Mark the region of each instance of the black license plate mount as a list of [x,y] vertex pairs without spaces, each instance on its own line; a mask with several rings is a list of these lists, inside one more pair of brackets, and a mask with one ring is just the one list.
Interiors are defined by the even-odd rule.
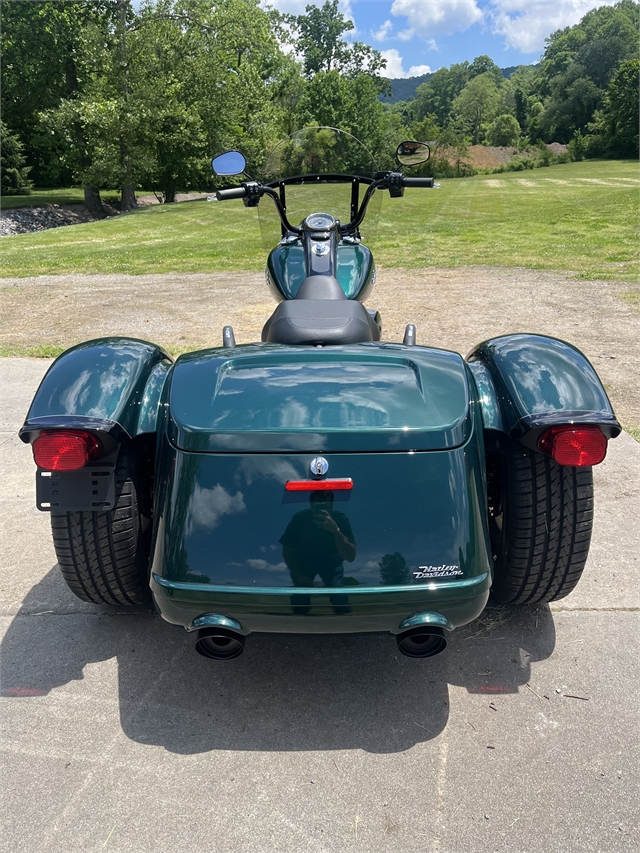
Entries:
[[56,511],[70,512],[79,511],[107,511],[115,507],[115,472],[113,466],[90,466],[77,471],[57,472],[38,469],[36,475],[36,504],[38,509],[45,512]]

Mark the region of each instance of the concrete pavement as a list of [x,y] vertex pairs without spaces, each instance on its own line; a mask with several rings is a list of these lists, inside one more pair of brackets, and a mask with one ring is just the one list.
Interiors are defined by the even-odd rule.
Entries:
[[419,662],[399,656],[392,637],[251,636],[242,658],[219,664],[197,656],[186,633],[142,609],[104,608],[78,602],[66,588],[56,565],[47,515],[35,510],[31,452],[15,435],[47,362],[6,358],[0,361],[3,578],[1,597],[3,700],[3,823],[0,850],[9,853],[91,853],[97,851],[196,853],[203,851],[430,853],[638,851],[638,619],[640,568],[640,446],[625,434],[611,444],[607,460],[596,469],[596,526],[590,557],[582,580],[572,595],[549,608],[490,610],[474,623],[454,634],[444,655]]

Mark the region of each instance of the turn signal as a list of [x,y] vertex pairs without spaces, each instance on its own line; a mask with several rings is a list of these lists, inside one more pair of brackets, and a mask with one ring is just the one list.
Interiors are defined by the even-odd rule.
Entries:
[[597,426],[574,427],[570,426],[563,426],[550,428],[543,433],[538,442],[538,448],[543,452],[550,454],[555,461],[561,465],[579,467],[596,465],[604,460],[607,450],[607,438]]
[[41,433],[32,445],[34,460],[40,468],[52,471],[67,471],[81,469],[92,459],[99,455],[102,450],[102,446],[100,442],[93,434],[82,431],[66,431],[45,431]]
[[353,487],[353,482],[351,478],[345,478],[343,479],[307,480],[290,480],[286,482],[285,487],[286,491],[330,491],[351,490]]

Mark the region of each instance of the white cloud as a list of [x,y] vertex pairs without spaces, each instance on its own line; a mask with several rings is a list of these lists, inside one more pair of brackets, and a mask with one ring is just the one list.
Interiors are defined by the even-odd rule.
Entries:
[[402,41],[409,41],[413,39],[416,35],[416,31],[412,28],[407,29],[403,30],[398,33],[397,38]]
[[241,512],[246,509],[242,492],[238,492],[233,496],[219,483],[212,489],[201,488],[200,484],[196,485],[189,501],[186,528],[187,534],[191,535],[194,529],[199,527],[210,530],[214,529],[218,524],[222,516]]
[[371,35],[374,40],[379,41],[383,41],[387,39],[393,26],[391,20],[386,20],[382,25],[377,31],[371,31]]
[[384,73],[386,77],[393,79],[404,78],[423,75],[432,71],[429,65],[419,65],[411,66],[409,70],[405,71],[403,67],[403,59],[398,50],[394,48],[382,51],[381,52],[382,57],[388,62]]
[[281,562],[277,564],[272,564],[263,559],[248,559],[247,563],[252,569],[271,572],[279,572],[286,571],[287,567],[285,563]]
[[424,65],[411,66],[408,73],[408,76],[411,77],[421,76],[431,72],[431,66],[422,64]]
[[483,13],[475,0],[394,0],[391,10],[392,15],[406,17],[411,28],[416,34],[427,37],[437,34],[442,35],[450,35],[456,32],[463,31],[482,19]]
[[524,53],[540,53],[544,48],[544,41],[553,31],[576,24],[591,9],[604,5],[612,5],[617,0],[492,0],[491,19],[491,26],[494,33],[504,36],[508,47],[512,47]]

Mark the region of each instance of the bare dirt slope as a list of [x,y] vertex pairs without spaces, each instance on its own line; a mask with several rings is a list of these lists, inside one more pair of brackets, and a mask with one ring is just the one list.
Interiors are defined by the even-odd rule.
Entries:
[[[500,334],[527,331],[552,335],[573,343],[587,354],[604,382],[621,422],[640,426],[640,315],[618,296],[630,286],[619,282],[577,281],[568,274],[516,269],[470,267],[466,268],[413,270],[379,269],[377,283],[368,305],[382,312],[384,339],[400,341],[407,323],[416,323],[419,344],[453,349],[465,354],[483,339]],[[239,344],[260,339],[260,329],[274,307],[262,274],[237,272],[188,275],[104,276],[79,275],[0,280],[3,319],[0,342],[8,346],[31,347],[43,344],[66,346],[103,335],[130,335],[182,350],[221,345],[222,325],[232,324]]]

